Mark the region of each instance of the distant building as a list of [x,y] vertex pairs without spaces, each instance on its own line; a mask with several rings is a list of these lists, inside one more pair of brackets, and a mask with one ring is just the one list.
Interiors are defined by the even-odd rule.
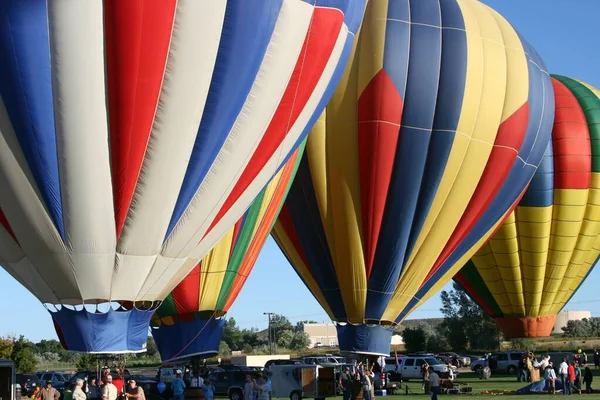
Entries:
[[589,311],[569,311],[565,310],[560,312],[557,316],[555,324],[553,330],[553,334],[560,334],[564,333],[561,327],[565,327],[570,320],[577,320],[588,319],[592,317],[591,312]]
[[403,345],[404,343],[402,336],[398,334],[394,334],[391,339],[391,345]]
[[310,341],[309,348],[320,347],[338,347],[337,331],[336,326],[331,323],[305,323],[302,328],[304,332],[308,334]]

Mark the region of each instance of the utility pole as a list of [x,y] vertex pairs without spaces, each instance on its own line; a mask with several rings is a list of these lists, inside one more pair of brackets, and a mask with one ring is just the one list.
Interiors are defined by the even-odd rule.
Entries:
[[268,316],[268,332],[269,350],[269,354],[272,355],[273,353],[273,343],[275,340],[274,335],[272,335],[271,326],[271,316],[275,314],[276,313],[268,312],[264,312],[263,314]]

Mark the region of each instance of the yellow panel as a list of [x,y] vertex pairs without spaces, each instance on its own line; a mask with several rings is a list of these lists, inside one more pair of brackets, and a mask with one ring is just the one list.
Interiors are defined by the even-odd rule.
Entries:
[[587,274],[588,268],[586,264],[586,260],[597,238],[600,233],[600,173],[591,173],[591,183],[584,218],[574,251],[571,258],[562,283],[557,294],[552,307],[553,312],[558,313],[568,299],[581,282],[580,276],[583,269],[585,272],[583,278]]
[[387,21],[388,0],[371,0],[366,8],[359,39],[361,48],[369,49],[369,51],[361,51],[357,60],[359,73],[358,78],[358,95],[360,95],[378,72],[383,68],[385,36]]
[[285,168],[281,168],[274,176],[265,188],[264,195],[256,222],[253,228],[252,237],[254,237],[261,224],[267,211],[280,182],[282,176]]
[[[467,47],[467,72],[465,78],[465,86],[463,98],[463,104],[457,130],[441,181],[424,223],[406,264],[411,265],[434,225],[451,191],[463,164],[464,159],[471,142],[474,133],[482,95],[484,75],[484,51],[477,16],[471,11],[469,7],[465,6],[462,11],[466,29]],[[459,209],[454,212],[462,214]]]
[[[332,252],[332,259],[348,319],[354,323],[363,323],[366,302],[367,281],[361,233],[362,228],[358,160],[357,94],[359,53],[355,52],[352,61],[348,64],[338,88],[334,93],[327,107],[325,118],[325,130],[315,137],[309,136],[307,151],[309,155],[314,151],[325,155],[321,158],[309,157],[311,174],[319,179],[325,176],[325,181],[314,185],[328,242],[329,249],[339,249]],[[362,43],[361,36],[370,34],[367,26],[362,26],[358,41]],[[376,6],[377,2],[368,4],[368,10]]]
[[552,224],[552,206],[546,207],[527,207],[519,206],[516,210],[517,229],[519,233],[519,242],[525,304],[526,307],[524,316],[535,316],[539,315],[541,301],[543,290],[543,285],[546,268],[548,249]]
[[475,245],[464,254],[462,258],[457,261],[432,287],[418,302],[406,315],[407,317],[413,311],[427,301],[434,295],[441,290],[443,286],[455,276],[466,263],[469,259],[473,257],[478,250],[486,243],[492,234],[506,217],[510,213],[508,212],[503,215],[501,219],[492,226],[489,231],[484,234]]
[[[466,99],[462,110],[476,108],[478,113],[470,144],[462,162],[460,171],[453,183],[448,196],[432,228],[411,262],[406,264],[392,300],[394,304],[388,308],[384,320],[394,320],[392,314],[397,310],[403,309],[411,299],[405,293],[415,293],[425,279],[431,267],[440,255],[469,203],[483,173],[493,146],[501,120],[505,92],[507,88],[507,63],[502,34],[489,11],[478,2],[462,2],[460,8],[471,11],[479,23],[479,29],[483,42],[483,76],[481,97]],[[467,26],[466,32],[470,32],[471,27]]]
[[599,90],[592,86],[587,83],[581,81],[576,79],[573,79],[578,82],[587,88],[592,92],[599,98],[600,98],[600,90]]
[[544,284],[544,292],[541,303],[541,316],[550,313],[557,293],[560,288],[579,235],[585,213],[588,197],[588,190],[566,189],[556,189],[554,192],[554,201],[553,220],[549,248],[548,259]]
[[217,244],[201,261],[199,303],[199,311],[208,310],[215,310],[229,260],[231,247],[233,238],[234,228],[231,228]]
[[279,220],[277,220],[272,231],[272,235],[289,260],[290,260],[295,269],[311,292],[328,315],[332,320],[336,320],[336,316],[334,315],[317,283],[314,279],[312,274],[296,250],[296,249],[289,239]]

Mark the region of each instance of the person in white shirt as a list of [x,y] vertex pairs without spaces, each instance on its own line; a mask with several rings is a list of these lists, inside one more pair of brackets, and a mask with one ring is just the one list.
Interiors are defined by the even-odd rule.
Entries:
[[563,391],[566,395],[569,390],[570,386],[570,384],[568,378],[568,365],[565,358],[563,361],[559,366],[559,373],[560,377],[563,387]]
[[103,388],[102,392],[103,400],[116,400],[118,395],[118,391],[117,388],[112,382],[113,379],[111,375],[107,375],[106,379],[106,383]]
[[190,387],[194,388],[198,388],[203,386],[204,384],[204,379],[200,376],[196,374],[193,374],[190,383]]
[[546,382],[546,386],[548,387],[548,392],[550,392],[554,394],[556,392],[555,387],[556,374],[551,364],[550,364],[545,368],[544,373],[544,378]]
[[86,394],[82,391],[83,383],[84,383],[83,379],[77,379],[76,381],[76,385],[72,395],[73,400],[86,400],[87,398]]
[[434,368],[430,366],[429,369],[429,378],[431,398],[433,400],[438,400],[437,394],[439,393],[440,389],[440,379],[439,375],[435,372]]

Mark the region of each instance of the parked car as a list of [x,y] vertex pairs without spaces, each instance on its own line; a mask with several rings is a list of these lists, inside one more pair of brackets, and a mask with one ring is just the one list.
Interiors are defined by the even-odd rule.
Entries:
[[34,390],[42,384],[38,376],[34,374],[16,374],[16,383],[20,385],[22,395],[28,396],[28,397],[32,395]]
[[43,372],[37,372],[36,374],[39,378],[39,380],[45,384],[45,382],[50,381],[52,382],[52,386],[61,392],[69,380],[65,377],[63,371],[47,371]]
[[449,366],[442,362],[431,356],[407,356],[402,358],[398,369],[400,373],[400,377],[402,381],[407,381],[411,379],[421,379],[421,366],[426,363],[433,368],[435,372],[437,372],[440,378],[449,378]]
[[453,357],[454,358],[456,358],[459,364],[458,366],[461,367],[465,366],[469,366],[471,362],[470,358],[466,356],[462,356],[456,353],[452,352],[444,352],[438,354],[438,357],[443,359],[445,363],[452,364]]
[[[246,372],[239,370],[231,370],[227,371],[217,372],[208,375],[215,388],[215,397],[227,397],[231,400],[243,400],[243,390],[246,380]],[[260,375],[258,372],[250,372],[254,379],[258,379]]]
[[523,356],[523,352],[500,352],[496,353],[493,353],[486,358],[480,359],[471,363],[471,371],[477,372],[486,366],[489,366],[491,370],[496,371],[506,372],[510,374],[514,374],[517,372],[519,361]]
[[143,375],[139,375],[138,374],[134,375],[130,375],[126,380],[128,381],[133,379],[136,383],[136,385],[142,387],[146,394],[150,393],[157,392],[156,387],[158,382],[155,380],[147,377]]
[[303,361],[299,359],[276,359],[272,360],[268,360],[265,364],[264,369],[266,370],[270,370],[271,366],[276,365],[288,365],[303,364]]

